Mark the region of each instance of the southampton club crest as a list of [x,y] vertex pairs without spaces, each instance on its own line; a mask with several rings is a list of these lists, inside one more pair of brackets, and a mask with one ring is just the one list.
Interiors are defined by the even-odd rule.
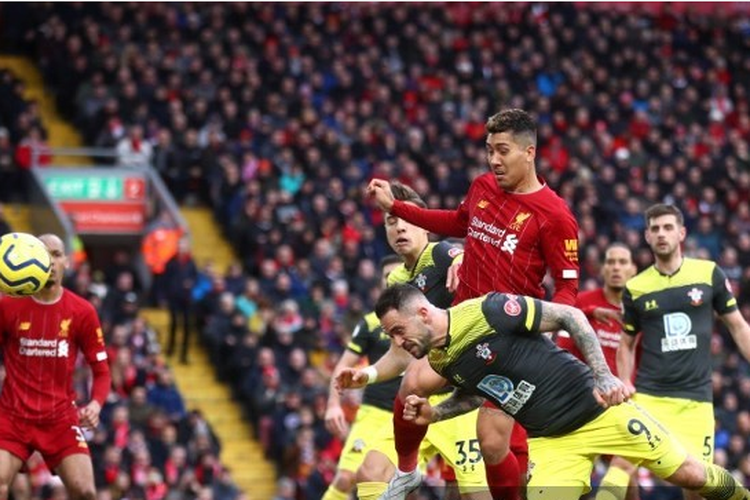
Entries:
[[476,352],[477,357],[484,360],[486,365],[491,364],[496,358],[497,354],[491,351],[489,347],[489,343],[485,342],[477,345],[476,347],[477,353]]
[[414,283],[422,292],[425,288],[427,283],[427,279],[425,275],[421,273],[415,278]]
[[690,304],[693,306],[700,306],[703,302],[703,291],[695,287],[693,287],[687,294],[691,301]]

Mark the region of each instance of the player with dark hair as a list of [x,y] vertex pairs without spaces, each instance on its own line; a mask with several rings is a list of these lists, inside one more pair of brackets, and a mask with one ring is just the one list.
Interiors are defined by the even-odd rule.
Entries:
[[[661,478],[698,493],[710,500],[750,500],[750,493],[725,469],[699,460],[688,453],[674,436],[649,414],[627,400],[632,391],[609,370],[592,327],[579,309],[523,296],[493,292],[485,296],[468,300],[446,310],[433,306],[418,289],[408,285],[396,285],[383,292],[375,308],[384,330],[399,345],[415,357],[428,359],[431,366],[457,388],[451,398],[434,407],[424,398],[414,395],[407,396],[404,418],[422,423],[432,423],[451,418],[477,407],[487,398],[517,419],[529,432],[530,457],[533,467],[527,490],[528,500],[575,500],[590,489],[590,478],[595,457],[601,454],[615,454],[646,467]],[[585,358],[588,366],[541,334],[560,329],[568,330]]]
[[[83,429],[98,426],[100,412],[109,392],[111,380],[102,330],[94,307],[84,299],[63,288],[62,282],[68,261],[62,240],[56,235],[46,234],[38,237],[48,248],[51,259],[51,274],[44,289],[30,297],[0,299],[0,339],[7,375],[0,397],[0,500],[7,499],[9,486],[33,451],[40,453],[50,469],[60,476],[71,500],[94,500],[96,496],[93,468]],[[93,379],[90,402],[78,408],[72,381],[79,351],[92,369]]]
[[[711,380],[712,368],[710,350],[715,312],[727,328],[745,359],[750,360],[750,326],[738,310],[737,301],[722,269],[713,261],[683,257],[681,246],[686,236],[683,213],[674,205],[656,204],[645,211],[645,238],[653,253],[655,262],[628,282],[623,295],[624,311],[624,331],[618,352],[619,377],[627,384],[631,384],[636,354],[636,339],[640,338],[640,356],[634,386],[636,392],[634,401],[667,426],[688,451],[708,464],[713,461],[714,427],[713,394]],[[616,468],[623,462],[614,460],[607,476],[621,474]],[[622,488],[612,488],[614,495],[607,498],[622,498]],[[685,491],[685,498],[700,498],[695,492]],[[617,482],[605,476],[612,484]]]
[[[438,234],[454,237],[465,237],[465,254],[463,263],[458,270],[458,279],[448,283],[456,287],[453,304],[497,290],[542,298],[546,296],[542,282],[548,269],[554,281],[553,301],[573,305],[578,287],[578,225],[568,206],[536,174],[536,123],[526,111],[509,108],[492,116],[486,122],[486,152],[490,170],[473,181],[465,198],[456,210],[425,209],[394,200],[388,181],[375,179],[368,185],[368,193],[381,210]],[[490,404],[480,409],[477,432],[487,472],[487,480],[494,498],[516,500],[520,494],[519,487],[525,474],[528,451],[524,430],[504,413]],[[399,457],[399,469],[386,498],[399,499],[419,481],[416,465],[416,454],[427,427],[403,421],[404,394],[428,395],[446,383],[424,363],[413,363],[405,375],[399,395],[394,405],[394,429]]]

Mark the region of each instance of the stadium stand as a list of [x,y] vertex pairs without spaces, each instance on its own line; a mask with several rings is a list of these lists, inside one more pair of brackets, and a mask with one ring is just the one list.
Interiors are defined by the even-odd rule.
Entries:
[[[750,102],[750,20],[746,4],[653,4],[643,9],[628,1],[606,10],[572,3],[402,4],[181,4],[60,3],[4,5],[3,46],[36,60],[63,116],[81,130],[86,144],[113,147],[128,139],[132,150],[141,141],[151,144],[151,161],[178,200],[188,206],[209,206],[217,225],[238,251],[244,273],[228,275],[205,261],[192,294],[202,342],[218,362],[215,371],[239,401],[280,478],[278,498],[318,498],[331,478],[339,444],[322,426],[326,380],[358,316],[373,304],[370,269],[386,251],[381,216],[363,201],[360,188],[372,177],[397,178],[415,188],[433,207],[455,207],[470,180],[484,169],[483,124],[486,117],[502,107],[521,107],[533,111],[540,121],[538,168],[547,181],[569,202],[580,222],[583,289],[596,284],[600,254],[609,242],[620,239],[634,248],[641,268],[651,261],[640,232],[642,208],[656,201],[676,202],[687,215],[689,255],[719,258],[738,296],[744,316],[750,318]],[[716,423],[716,460],[750,483],[749,441],[750,367],[737,354],[727,333],[718,326],[714,336]],[[1,123],[16,150],[41,123],[35,105],[21,99],[17,74],[0,70]],[[673,493],[643,477],[642,499],[664,499]],[[134,124],[142,128],[143,138],[127,138]],[[0,169],[6,155],[0,132]]]

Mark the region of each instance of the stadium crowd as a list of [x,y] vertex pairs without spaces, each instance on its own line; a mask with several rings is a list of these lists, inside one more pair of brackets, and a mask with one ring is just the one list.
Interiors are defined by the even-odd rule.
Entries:
[[[243,261],[226,273],[207,265],[191,294],[197,326],[221,378],[232,385],[269,456],[277,462],[284,498],[318,498],[332,477],[340,444],[323,426],[328,375],[358,318],[371,307],[377,292],[377,263],[387,252],[381,214],[363,200],[362,189],[372,177],[397,179],[415,188],[432,207],[456,207],[472,178],[484,171],[484,121],[499,108],[517,107],[533,111],[540,125],[537,167],[545,179],[567,202],[579,220],[582,289],[596,286],[602,249],[617,239],[633,248],[640,268],[650,264],[651,255],[642,238],[644,208],[660,200],[677,204],[687,216],[686,255],[716,259],[727,274],[746,318],[750,318],[750,63],[750,15],[740,12],[732,16],[676,10],[670,3],[651,13],[591,9],[571,4],[135,4],[87,3],[8,4],[3,29],[6,44],[37,59],[61,111],[81,129],[87,144],[117,148],[124,163],[149,163],[161,174],[179,202],[209,204]],[[114,393],[126,403],[112,406],[107,428],[94,436],[93,449],[101,445],[102,463],[115,463],[101,474],[114,498],[122,498],[123,459],[150,499],[159,498],[139,443],[146,443],[164,484],[185,484],[170,450],[197,467],[188,475],[204,486],[207,467],[219,478],[216,442],[194,430],[206,425],[162,392],[164,409],[145,418],[143,390],[169,385],[170,372],[156,363],[155,348],[144,324],[129,316],[126,326],[113,321],[109,336],[115,373],[121,371]],[[750,484],[750,367],[736,354],[728,334],[717,327],[714,338],[716,425],[716,461]],[[44,136],[37,105],[21,99],[23,84],[3,70],[0,141],[0,176],[15,175],[24,168],[22,148]],[[127,309],[127,294],[110,282],[116,300],[90,293],[108,319],[106,304],[113,301]],[[643,498],[669,498],[670,489],[648,491],[645,477]],[[357,395],[347,396],[353,413]]]

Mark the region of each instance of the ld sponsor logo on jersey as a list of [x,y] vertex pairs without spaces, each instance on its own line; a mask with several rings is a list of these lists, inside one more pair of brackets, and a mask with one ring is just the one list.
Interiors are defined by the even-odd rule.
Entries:
[[537,388],[523,379],[515,388],[513,383],[509,378],[495,374],[485,376],[477,385],[478,389],[489,395],[499,403],[503,410],[512,415],[516,414],[522,408]]
[[697,335],[691,334],[692,326],[692,322],[689,316],[682,312],[677,312],[664,315],[663,320],[665,336],[661,341],[662,347],[662,352],[667,352],[697,349]]

